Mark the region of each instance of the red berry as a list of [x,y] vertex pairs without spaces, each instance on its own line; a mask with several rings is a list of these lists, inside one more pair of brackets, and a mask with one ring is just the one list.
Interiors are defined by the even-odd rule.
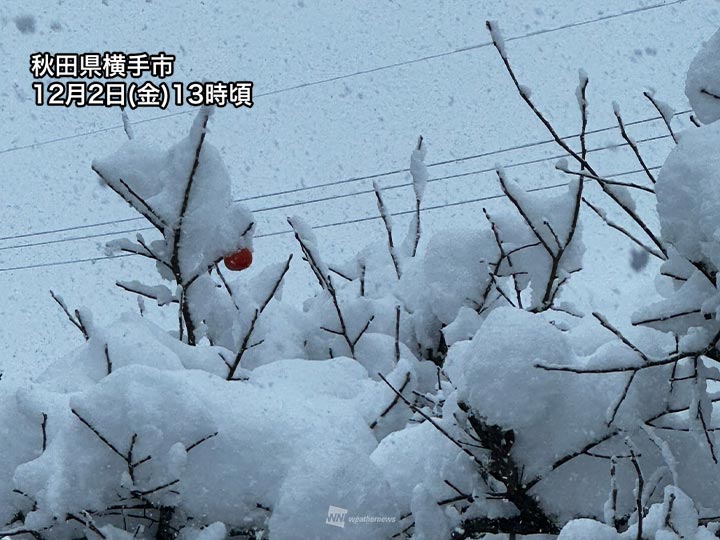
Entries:
[[226,267],[232,271],[240,271],[248,268],[252,264],[253,258],[252,252],[246,248],[241,249],[241,250],[226,256],[223,259]]

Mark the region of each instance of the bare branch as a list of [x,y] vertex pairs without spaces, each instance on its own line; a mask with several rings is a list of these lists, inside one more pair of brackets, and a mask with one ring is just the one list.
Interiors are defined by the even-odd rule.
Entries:
[[652,183],[655,184],[656,180],[650,171],[641,154],[635,141],[627,134],[624,123],[617,104],[614,104],[614,113],[618,123],[622,137],[632,150],[638,161]]
[[[50,294],[53,299],[61,308],[66,315],[68,319],[82,334],[85,340],[89,340],[89,336],[86,328],[83,324],[81,320],[72,315],[63,300],[58,296],[50,289]],[[78,313],[76,309],[75,311],[76,315]]]
[[[92,170],[101,178],[106,185],[126,202],[130,206],[138,212],[151,224],[162,233],[165,232],[164,228],[165,226],[161,219],[153,211],[148,210],[149,206],[146,208],[147,203],[141,204],[134,204],[135,200],[129,196],[129,193],[126,193],[116,187],[94,166],[91,166]],[[137,199],[139,203],[141,199]]]
[[356,337],[353,341],[353,346],[355,346],[368,329],[370,325],[374,319],[374,315],[372,315],[360,331]]
[[394,335],[394,343],[395,357],[396,365],[400,360],[400,341],[399,337],[400,331],[400,319],[401,309],[400,305],[397,305],[396,308],[395,332]]
[[557,164],[554,168],[566,174],[579,176],[585,178],[589,178],[598,182],[599,183],[603,183],[607,185],[626,187],[631,189],[635,189],[649,193],[654,194],[655,190],[652,188],[628,182],[617,181],[597,176],[585,170],[575,171],[569,169],[562,164]]
[[215,264],[215,270],[224,287],[231,299],[236,310],[241,310],[230,287],[223,274],[220,270],[219,264]]
[[118,450],[116,446],[114,445],[103,435],[74,409],[71,409],[71,412],[101,441],[111,450],[123,460],[123,461],[128,462],[127,456]]
[[108,375],[112,373],[112,362],[110,358],[108,345],[106,342],[104,349],[104,351],[106,362],[107,371]]
[[388,248],[398,280],[401,276],[401,272],[398,255],[395,248],[389,214],[382,198],[380,189],[376,182],[373,182],[373,187],[377,202],[378,209],[386,231]]
[[43,412],[42,415],[41,429],[42,437],[42,449],[43,453],[46,450],[47,446],[47,420],[48,418],[47,414]]
[[605,212],[601,210],[583,197],[583,202],[594,211],[594,213],[610,227],[620,232],[638,246],[653,256],[661,260],[665,260],[666,258],[663,254],[644,244],[625,228],[617,224],[608,218]]
[[676,144],[678,143],[678,138],[674,132],[671,126],[669,119],[663,113],[662,108],[659,102],[657,101],[652,93],[644,90],[643,94],[652,104],[659,114],[670,134]]
[[637,531],[636,540],[643,540],[643,529],[644,507],[642,501],[642,497],[644,486],[644,477],[638,461],[637,456],[632,446],[626,438],[626,443],[628,445],[631,456],[631,462],[636,472],[637,478],[636,508],[637,516]]
[[643,352],[635,345],[631,342],[602,315],[597,312],[593,312],[592,314],[595,319],[605,328],[611,332],[619,339],[629,348],[635,352],[646,362],[651,362],[647,355]]
[[190,445],[186,447],[186,452],[189,452],[201,444],[212,438],[213,438],[218,435],[219,431],[218,433],[217,431],[200,439]]
[[259,318],[277,292],[283,281],[285,276],[288,272],[293,255],[290,254],[278,278],[267,296],[262,301],[258,308],[255,309],[253,316],[247,329],[241,341],[240,347],[237,352],[235,358],[229,368],[226,380],[232,380],[241,362],[244,355],[249,348],[249,342],[255,330],[257,322]]
[[552,257],[555,253],[533,224],[525,210],[517,199],[508,188],[504,172],[500,169],[495,169],[503,192],[510,202],[511,202],[546,252]]
[[[380,419],[383,418],[396,406],[400,399],[399,395],[396,393],[392,401],[381,413],[377,419],[373,421],[370,425],[370,429],[374,429],[377,425]],[[399,390],[400,396],[410,382],[410,374],[406,373],[404,381]]]
[[[493,24],[487,21],[486,25],[492,36],[493,43],[501,58],[505,67],[521,97],[530,108],[535,115],[547,129],[556,143],[562,148],[586,170],[595,176],[599,176],[592,166],[581,156],[571,149],[567,143],[560,137],[551,124],[539,110],[532,101],[528,93],[519,82],[511,66],[502,46],[495,40]],[[667,255],[665,246],[633,209],[604,184],[600,183],[600,187],[643,231],[657,247],[666,259]]]

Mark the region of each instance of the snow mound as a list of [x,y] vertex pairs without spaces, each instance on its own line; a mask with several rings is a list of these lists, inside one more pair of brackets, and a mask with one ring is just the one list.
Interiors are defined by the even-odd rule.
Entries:
[[675,247],[680,255],[693,262],[710,264],[716,268],[720,267],[720,227],[717,218],[720,213],[720,133],[720,122],[685,132],[679,143],[670,154],[658,176],[656,188],[658,212],[662,229],[663,239]]
[[720,119],[720,32],[718,30],[702,48],[691,63],[686,80],[685,93],[698,119],[703,123],[708,124]]

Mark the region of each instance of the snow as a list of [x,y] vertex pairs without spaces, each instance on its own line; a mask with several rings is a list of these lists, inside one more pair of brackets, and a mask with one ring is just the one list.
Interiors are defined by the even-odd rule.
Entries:
[[205,527],[199,530],[192,527],[190,527],[181,531],[181,538],[184,540],[225,540],[227,533],[227,528],[222,522],[216,522]]
[[588,519],[578,519],[572,521],[565,526],[558,537],[558,540],[586,540],[591,538],[594,540],[620,540],[620,535],[611,527],[602,523]]
[[[643,521],[643,538],[653,538],[657,540],[677,540],[681,539],[696,540],[711,540],[716,537],[708,527],[698,525],[698,514],[691,501],[684,492],[674,486],[669,486],[665,489],[663,502],[654,504],[650,507]],[[588,519],[577,519],[568,523],[558,536],[558,540],[584,540],[592,538],[594,540],[631,540],[637,538],[637,525],[633,525],[623,533],[619,533],[607,525]],[[670,511],[670,500],[672,500],[672,510]]]
[[685,87],[685,93],[699,121],[708,125],[720,118],[720,31],[718,31],[704,44],[689,66]]
[[[371,456],[374,463],[380,468],[398,499],[401,512],[409,512],[414,504],[418,504],[416,489],[421,486],[422,499],[426,501],[429,496],[436,502],[457,495],[443,480],[447,480],[462,489],[472,490],[473,481],[477,475],[470,460],[448,439],[429,423],[427,422],[390,434],[383,439]],[[442,422],[441,426],[448,427],[448,422]],[[403,463],[404,467],[397,467],[397,463]],[[436,516],[437,512],[432,512],[430,516]],[[444,517],[440,523],[446,522]]]
[[[93,161],[93,168],[100,177],[159,229],[165,242],[155,241],[150,246],[150,250],[166,268],[182,277],[183,284],[215,264],[224,256],[245,247],[252,248],[251,237],[248,233],[253,222],[251,213],[241,206],[233,203],[230,190],[231,180],[216,149],[205,142],[206,126],[213,110],[208,108],[199,112],[187,137],[166,152],[161,152],[139,139],[130,140],[114,155]],[[141,244],[136,249],[147,251]]]
[[650,88],[644,93],[651,99],[653,103],[658,109],[665,122],[670,123],[675,115],[675,111],[673,107],[668,103],[657,98],[656,95],[656,91],[654,88]]
[[720,123],[715,123],[684,132],[678,145],[669,155],[657,179],[656,191],[658,202],[658,210],[663,236],[683,257],[693,262],[706,262],[716,265],[720,263],[720,253],[716,248],[717,232],[717,221],[715,217],[720,209],[720,154],[717,150],[720,139]]
[[411,155],[410,167],[410,171],[413,181],[413,187],[415,194],[416,201],[422,201],[429,176],[428,170],[425,163],[425,159],[427,152],[427,146],[422,137],[418,140],[418,146],[413,151]]
[[409,299],[410,305],[421,301],[444,324],[450,324],[455,320],[461,307],[466,303],[466,297],[480,303],[482,292],[488,283],[490,270],[489,263],[497,258],[497,248],[488,231],[444,231],[436,234],[429,241],[422,261],[422,286],[419,292],[416,284],[414,288],[414,298]]
[[[51,420],[47,450],[38,457],[32,456],[14,473],[17,487],[35,499],[38,506],[28,514],[26,525],[37,527],[51,525],[53,517],[105,506],[117,498],[118,480],[124,476],[123,491],[147,491],[178,479],[173,491],[164,489],[146,497],[161,504],[172,504],[194,516],[204,515],[207,523],[221,521],[229,526],[245,524],[236,520],[250,518],[261,525],[264,519],[255,504],[275,509],[269,527],[274,538],[296,538],[298,523],[305,523],[309,536],[324,529],[324,519],[307,519],[308,515],[327,513],[328,503],[352,508],[354,512],[375,515],[380,510],[393,517],[393,501],[378,471],[373,478],[368,455],[377,444],[363,416],[370,400],[357,391],[358,382],[370,395],[383,384],[370,382],[364,369],[348,358],[329,362],[291,361],[257,369],[249,382],[228,382],[214,375],[195,370],[117,362],[119,367],[96,383],[85,381],[81,390],[67,382],[57,391],[59,375],[52,378],[52,387],[40,383],[29,394],[35,406],[23,405],[23,412],[30,418],[39,418],[38,406],[47,412]],[[130,484],[124,461],[80,420],[80,416],[121,453],[127,453],[133,433],[137,438],[132,452],[136,459],[153,456],[145,465],[138,466]],[[57,373],[77,360],[72,357],[59,362]],[[87,449],[80,459],[70,459],[79,445]],[[124,359],[149,357],[128,352]],[[148,347],[158,347],[157,340],[145,340]],[[92,343],[82,349],[92,356]],[[74,374],[64,371],[68,381],[74,380]],[[274,460],[264,459],[271,448]],[[204,443],[193,444],[211,435]],[[208,360],[213,351],[205,351]],[[86,488],[77,490],[78,482]]]
[[[479,34],[442,21],[479,21],[513,6],[483,7],[483,18],[441,8],[430,17],[404,5],[401,25],[392,31],[392,5],[379,10],[379,22],[363,16],[363,31],[339,24],[336,9],[299,4],[289,11],[319,34],[335,33],[330,46],[288,64],[285,76],[328,76],[312,89],[333,88],[319,105],[301,83],[293,100],[262,88],[258,106],[240,122],[230,113],[200,109],[188,133],[186,117],[168,121],[170,138],[142,111],[121,118],[129,142],[93,164],[110,188],[91,193],[110,219],[129,220],[123,198],[158,231],[108,244],[114,254],[138,253],[154,261],[156,276],[135,257],[109,263],[122,268],[110,281],[136,293],[141,304],[113,303],[99,292],[76,311],[60,300],[69,317],[82,319],[87,335],[79,348],[63,338],[28,383],[17,384],[21,356],[10,356],[12,382],[2,381],[0,431],[7,443],[0,483],[0,523],[15,518],[54,537],[99,536],[121,540],[156,536],[153,524],[138,517],[130,528],[104,512],[128,499],[143,502],[155,518],[170,507],[185,540],[216,540],[251,528],[271,538],[393,537],[444,538],[476,519],[516,518],[522,508],[493,495],[505,491],[513,496],[532,484],[530,494],[563,530],[559,538],[635,538],[641,516],[633,515],[636,496],[646,503],[645,532],[657,538],[711,538],[714,528],[700,525],[699,515],[713,515],[720,481],[712,452],[718,436],[702,424],[712,420],[716,367],[711,359],[693,358],[712,349],[720,306],[713,274],[718,267],[714,175],[717,140],[713,125],[686,132],[658,178],[658,215],[669,254],[655,294],[648,286],[658,264],[624,275],[627,244],[587,217],[575,222],[573,209],[582,185],[577,178],[563,185],[552,167],[557,149],[525,143],[548,136],[528,126],[529,113],[505,105],[517,96],[497,56],[477,62],[487,43],[466,49],[453,40]],[[636,50],[626,80],[595,76],[609,67],[598,53],[620,64],[637,40],[651,39],[667,45],[673,58],[693,47],[716,15],[703,7],[667,6],[608,20],[565,25],[553,36],[533,32],[525,17],[511,17],[507,41],[493,23],[490,37],[517,68],[521,95],[538,101],[562,133],[577,132],[577,110],[554,98],[576,68],[565,65],[581,58],[597,87],[591,101],[608,121],[610,89],[626,102],[633,140],[656,136],[663,124],[630,123],[640,110],[626,88],[660,72],[660,89],[678,82],[667,52],[657,61],[638,57],[658,55],[658,42]],[[636,476],[625,455],[617,464],[618,516],[627,516],[629,529],[621,532],[576,516],[602,517],[610,456],[624,454],[626,436],[647,474],[646,492],[633,492]],[[379,61],[395,61],[397,77],[380,70],[335,79],[329,58],[378,33],[373,61],[353,62],[361,71]],[[220,6],[209,20],[202,6],[195,14],[210,50],[237,28]],[[266,82],[274,78],[245,46],[231,48],[238,63],[207,69],[233,75],[249,68]],[[274,55],[298,36],[283,33],[279,7],[257,7],[274,28],[247,28],[248,36],[281,31],[270,45]],[[67,279],[69,271],[11,289],[18,320],[36,317],[27,299],[49,279]],[[394,163],[409,134],[432,133],[435,163],[425,163],[425,144],[414,145],[408,170]],[[649,227],[656,228],[652,197],[612,185],[609,190],[629,208],[649,214]],[[215,264],[242,246],[255,250],[256,266],[241,274],[229,274]],[[409,230],[400,250],[388,245],[385,229],[373,210],[369,179],[383,199],[379,217]],[[307,191],[336,177],[346,178],[288,220],[297,242],[290,248],[285,209],[308,204]],[[601,167],[618,172],[637,166],[622,148],[597,154]],[[487,157],[504,162],[515,180],[498,168],[509,202],[490,179],[470,169],[488,166]],[[37,339],[13,321],[9,345],[36,356]],[[413,22],[413,47],[396,51],[380,42]],[[705,84],[714,57],[704,49],[687,78]],[[99,135],[90,154],[105,154],[125,137]],[[15,24],[21,34],[43,33],[44,17],[33,16],[31,26]],[[563,31],[580,36],[581,48],[553,43]],[[348,513],[341,532],[329,520],[333,507]],[[548,44],[555,71],[531,53]],[[674,340],[685,359],[645,366],[671,354]],[[688,95],[699,117],[709,115],[696,91]],[[661,141],[647,151],[660,164],[667,150]],[[402,96],[402,122],[393,117],[393,102]],[[610,134],[599,128],[591,142],[607,144]],[[478,82],[485,81],[460,105],[462,90]],[[476,195],[484,207],[456,209]],[[85,205],[91,200],[86,187],[72,194]],[[14,232],[18,208],[10,207],[6,219]],[[351,235],[346,223],[330,231],[331,220],[356,222]],[[91,281],[79,278],[75,290],[94,290]],[[346,98],[366,99],[362,115]],[[394,173],[367,174],[367,163]],[[254,215],[234,198],[239,194],[257,211]],[[331,11],[333,31],[318,24]],[[254,203],[276,189],[276,202]],[[595,8],[576,6],[586,17],[596,16]],[[498,140],[518,148],[497,153]],[[433,57],[437,45],[456,49]],[[414,207],[423,201],[422,228]],[[42,163],[64,162],[51,152]],[[35,111],[44,126],[51,112]],[[669,106],[659,104],[661,115],[669,121]],[[448,36],[421,31],[427,24]],[[49,222],[44,213],[33,226]]]
[[579,78],[578,86],[576,90],[576,96],[578,103],[578,105],[581,111],[586,108],[588,104],[586,95],[583,95],[582,89],[586,87],[589,81],[589,78],[586,71],[581,68],[578,73],[578,80]]
[[506,56],[505,41],[501,32],[497,21],[492,21],[488,20],[486,24],[491,36],[491,38],[494,44],[498,49],[501,55]]
[[[491,312],[467,348],[451,349],[444,369],[458,390],[458,400],[466,402],[474,410],[480,411],[490,424],[495,424],[522,434],[515,443],[516,455],[522,459],[528,475],[539,474],[557,458],[574,448],[581,447],[606,429],[600,411],[605,411],[614,393],[607,377],[603,379],[590,375],[582,377],[536,369],[537,364],[551,364],[571,365],[575,359],[565,335],[540,317],[521,310],[502,307]],[[575,405],[580,396],[584,405],[580,410]],[[506,338],[509,334],[516,337],[509,344]]]
[[316,276],[322,282],[330,279],[330,272],[320,255],[316,237],[310,225],[304,219],[299,216],[293,216],[288,218],[288,222],[292,228],[299,241],[307,252],[307,256],[309,256],[315,266],[316,265],[320,275]]

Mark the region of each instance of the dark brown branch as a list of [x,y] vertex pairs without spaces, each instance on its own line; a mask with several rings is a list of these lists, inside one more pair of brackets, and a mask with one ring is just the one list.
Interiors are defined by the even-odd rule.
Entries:
[[[350,351],[350,355],[354,358],[355,354],[354,344],[353,340],[349,337],[345,320],[340,306],[338,297],[330,275],[325,276],[321,270],[319,262],[316,261],[311,251],[307,246],[293,225],[292,219],[288,218],[288,222],[293,229],[295,237],[300,246],[304,256],[304,260],[308,263],[322,288],[329,293],[335,310],[337,315],[339,324],[341,328],[342,335]],[[361,277],[361,292],[364,292],[364,278]]]
[[396,365],[400,360],[400,337],[399,339],[400,331],[400,319],[401,309],[400,305],[397,305],[396,308],[395,332],[394,335],[394,345],[395,357]]
[[638,372],[633,370],[628,378],[624,386],[622,393],[612,406],[610,417],[608,419],[607,424],[610,425],[614,422],[617,414],[622,404],[626,399],[631,386]]
[[224,287],[231,299],[236,310],[241,310],[230,287],[223,274],[220,270],[219,264],[215,264],[215,270]]
[[300,247],[303,254],[303,258],[308,264],[322,289],[328,290],[328,276],[325,276],[321,270],[319,264],[315,259],[312,253],[308,248],[298,232],[296,230],[291,218],[286,219],[294,232],[294,235]]
[[105,344],[104,351],[106,362],[107,373],[108,375],[112,373],[112,362],[109,353],[109,349],[108,344]]
[[139,497],[144,497],[155,493],[177,484],[181,481],[178,479],[173,480],[153,488],[147,490],[137,491],[133,492],[133,494]]
[[366,268],[364,263],[362,263],[359,268],[360,272],[359,280],[360,282],[360,296],[363,297],[365,296],[365,274]]
[[172,270],[170,266],[167,262],[163,260],[157,255],[146,245],[142,239],[137,239],[138,244],[146,251],[142,251],[132,246],[124,245],[118,249],[120,251],[126,253],[132,254],[147,258],[161,264],[170,270]]
[[502,191],[518,212],[539,242],[548,254],[552,257],[554,256],[554,252],[542,235],[535,227],[526,211],[515,196],[511,192],[508,188],[504,173],[501,169],[496,169],[496,173],[498,177]]
[[[186,281],[180,266],[180,256],[179,252],[183,228],[184,218],[188,207],[196,172],[199,165],[201,153],[206,134],[206,130],[209,114],[204,108],[200,113],[201,117],[200,135],[195,150],[193,163],[184,190],[180,209],[177,220],[172,231],[172,250],[170,264],[177,284],[182,287],[180,309],[187,333],[187,340],[189,345],[195,345],[196,341],[195,330],[195,324],[192,318],[188,302],[184,301],[187,289],[197,275]],[[213,267],[214,263],[208,269]]]
[[103,435],[74,409],[71,409],[71,412],[102,442],[114,453],[120,457],[123,461],[128,462],[127,456],[118,450],[116,446],[114,445]]
[[75,521],[81,524],[88,529],[99,536],[100,538],[105,539],[107,538],[105,534],[95,526],[91,519],[84,519],[84,520],[73,514],[67,514],[65,521]]
[[717,94],[707,90],[708,89],[703,88],[699,90],[701,91],[699,92],[710,97],[720,100],[720,95]]
[[[179,249],[184,218],[188,207],[191,193],[196,171],[199,165],[200,157],[206,134],[206,129],[209,116],[207,110],[203,109],[200,113],[202,119],[200,129],[201,130],[197,145],[195,149],[193,162],[188,179],[185,184],[181,206],[177,221],[173,231],[173,244],[171,262],[171,266],[179,272]],[[182,279],[177,283],[182,284]]]
[[556,165],[556,169],[566,174],[578,176],[585,178],[589,178],[598,182],[613,186],[617,186],[640,190],[652,194],[656,193],[653,188],[629,182],[616,181],[594,175],[585,170],[575,171],[561,165],[560,166]]
[[[416,196],[415,207],[415,232],[413,240],[413,245],[411,253],[411,258],[416,256],[419,243],[421,236],[421,202],[420,198]],[[418,151],[422,149],[423,141],[423,137],[421,134],[418,139],[417,148]]]
[[[697,406],[697,418],[700,420],[710,453],[714,463],[718,465],[718,460],[716,454],[714,444],[709,432],[702,406],[702,402],[699,402]],[[698,385],[702,382],[698,378],[698,367],[699,357],[695,357],[693,362],[695,379],[695,384]],[[704,388],[700,390],[704,392]]]
[[650,171],[641,154],[635,141],[627,134],[623,120],[618,108],[614,107],[614,113],[618,123],[622,137],[632,150],[636,158],[650,180],[652,184],[656,184],[656,179]]
[[373,187],[377,202],[379,212],[386,231],[388,248],[393,264],[397,278],[400,279],[401,275],[401,271],[399,261],[394,243],[391,226],[387,210],[381,195],[381,191],[377,183],[373,182]]
[[515,461],[511,452],[514,441],[514,432],[510,430],[503,430],[500,426],[490,425],[481,417],[477,416],[465,403],[458,403],[459,408],[466,413],[469,422],[481,444],[489,453],[486,469],[493,478],[505,486],[504,498],[510,502],[517,508],[519,515],[514,521],[523,526],[524,530],[530,530],[536,533],[557,534],[559,529],[541,508],[537,500],[529,493],[530,487],[524,483],[522,476],[522,469]]
[[146,201],[129,186],[122,178],[118,178],[118,180],[128,192],[128,193],[134,197],[137,201],[146,211],[150,215],[164,228],[160,230],[163,230],[168,226],[165,222]]
[[353,346],[355,346],[361,338],[367,331],[370,325],[373,321],[375,316],[373,315],[372,315],[360,331],[356,337],[353,341]]
[[642,500],[642,496],[644,487],[644,477],[635,453],[633,447],[629,446],[631,457],[631,462],[636,472],[637,478],[636,510],[637,514],[637,531],[636,540],[643,540],[643,529],[644,507]]
[[[482,208],[483,212],[487,220],[490,224],[493,235],[498,251],[498,258],[492,263],[490,265],[492,269],[490,273],[490,278],[485,287],[481,296],[480,302],[477,301],[476,312],[481,313],[486,306],[489,295],[492,290],[493,285],[497,286],[497,282],[493,278],[495,274],[497,274],[503,260],[507,260],[510,267],[512,267],[512,262],[505,252],[496,223],[490,216],[486,209]],[[500,291],[498,292],[504,297],[504,292]]]
[[610,473],[611,480],[610,501],[610,509],[612,516],[612,523],[610,524],[613,528],[617,529],[617,525],[618,525],[616,516],[617,514],[617,505],[618,493],[616,472],[617,460],[616,456],[612,456],[610,462],[611,460]]
[[210,439],[213,438],[219,434],[217,431],[200,439],[190,445],[186,447],[186,452],[189,452],[198,446]]
[[552,248],[532,222],[527,212],[518,199],[508,189],[507,182],[502,171],[497,168],[496,172],[503,192],[516,209],[540,244],[544,248],[551,260],[551,266],[544,294],[539,306],[535,307],[533,311],[538,312],[545,311],[551,307],[560,288],[560,284],[556,285],[557,276],[562,259],[574,236],[577,226],[584,183],[581,178],[577,185],[571,223],[565,240],[561,241],[547,222],[545,223],[555,240],[558,246],[556,250]]
[[[495,41],[493,26],[488,20],[486,25],[491,34],[494,46],[498,52],[508,73],[521,97],[535,115],[546,128],[551,135],[554,141],[574,159],[586,170],[595,176],[599,176],[592,166],[581,156],[571,149],[568,145],[558,134],[552,125],[539,110],[531,99],[528,93],[519,82],[505,54],[502,46]],[[667,253],[665,246],[649,228],[645,222],[638,216],[636,212],[623,201],[606,186],[600,183],[600,187],[643,231],[657,247],[666,259]]]
[[154,212],[149,212],[144,206],[140,207],[132,202],[134,201],[125,193],[112,184],[108,179],[93,166],[92,165],[92,170],[101,178],[106,185],[126,202],[130,206],[139,213],[151,224],[159,231],[164,234],[164,224]]
[[685,316],[702,313],[701,309],[697,308],[699,309],[695,309],[668,315],[664,315],[641,320],[634,322],[633,321],[633,325],[644,325],[652,323],[662,322]]
[[220,256],[202,269],[194,274],[193,276],[182,284],[184,290],[188,290],[193,283],[201,276],[212,271],[213,268],[217,267],[222,260],[223,260],[224,256]]
[[410,381],[410,374],[406,373],[404,381],[399,390],[399,395],[397,392],[392,401],[381,413],[377,419],[373,421],[370,425],[370,429],[374,429],[377,425],[380,419],[385,417],[397,404],[399,402],[401,393],[405,390]]
[[663,113],[660,105],[652,93],[644,90],[643,94],[652,104],[659,114],[670,134],[676,144],[678,143],[678,139],[671,126],[669,119],[667,119]]
[[[128,292],[139,295],[146,298],[154,300],[159,303],[159,297],[145,291],[140,290],[133,287],[128,283],[116,281],[115,285],[120,288]],[[169,303],[174,303],[176,304],[180,302],[177,298],[173,298]]]
[[89,340],[89,336],[87,330],[82,321],[77,316],[78,312],[76,309],[75,312],[76,316],[73,316],[62,299],[56,295],[51,289],[50,294],[53,299],[61,308],[66,315],[68,319],[82,334],[85,340]]
[[638,354],[644,361],[649,363],[650,361],[649,357],[631,342],[602,315],[597,312],[593,312],[592,315],[603,327],[612,333],[629,348]]
[[48,418],[47,414],[43,412],[42,415],[41,429],[42,437],[42,451],[43,453],[46,449],[47,445],[47,420]]
[[280,275],[267,296],[263,300],[259,307],[255,309],[253,316],[247,329],[241,341],[240,346],[226,376],[226,380],[232,380],[241,362],[244,355],[249,348],[249,342],[255,330],[257,322],[260,316],[264,311],[273,297],[274,297],[282,283],[289,269],[293,256],[291,253],[286,262]]
[[661,260],[665,260],[665,256],[644,244],[625,228],[617,224],[608,218],[606,214],[597,207],[584,198],[583,197],[583,202],[594,211],[594,213],[610,227],[620,232],[638,246],[653,256]]
[[418,407],[412,403],[395,388],[389,382],[380,372],[378,375],[383,381],[410,410],[419,415],[436,429],[456,446],[472,460],[478,468],[479,473],[486,482],[489,478],[485,465],[465,446],[451,435],[431,417]]
[[339,270],[333,267],[328,267],[329,271],[350,282],[352,281],[352,278],[351,278],[347,275]]

